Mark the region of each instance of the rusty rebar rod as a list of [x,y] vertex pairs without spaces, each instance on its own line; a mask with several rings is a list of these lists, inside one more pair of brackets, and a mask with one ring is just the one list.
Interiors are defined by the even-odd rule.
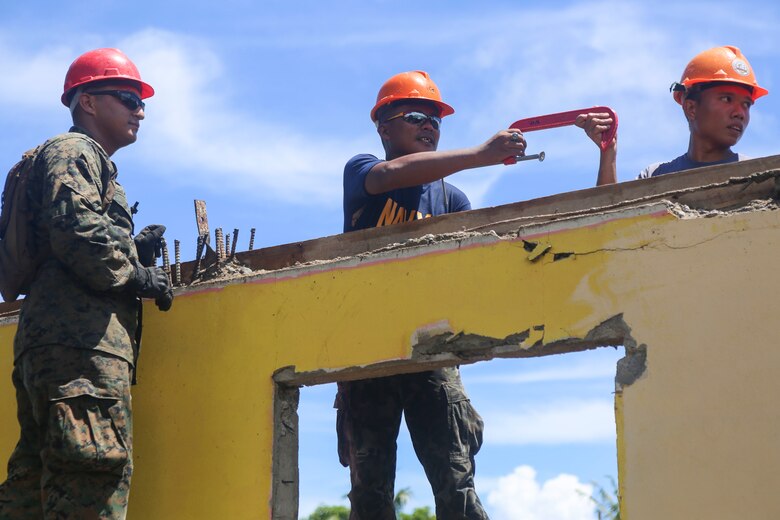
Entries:
[[195,258],[196,263],[194,268],[192,278],[196,278],[199,273],[201,265],[201,258],[204,248],[206,241],[206,235],[199,235],[197,239],[196,260]]
[[170,258],[166,240],[161,237],[160,240],[161,241],[162,253],[163,269],[166,273],[168,277],[169,283],[172,283],[171,274]]
[[238,228],[234,228],[233,232],[233,236],[232,247],[230,253],[230,258],[232,258],[235,256],[237,245],[238,240],[239,230]]
[[175,258],[175,270],[174,268],[175,276],[175,280],[174,285],[181,285],[181,266],[180,245],[180,241],[176,239],[174,240]]
[[224,258],[224,248],[223,233],[222,228],[216,228],[215,231],[216,250],[217,258],[217,262],[221,262]]

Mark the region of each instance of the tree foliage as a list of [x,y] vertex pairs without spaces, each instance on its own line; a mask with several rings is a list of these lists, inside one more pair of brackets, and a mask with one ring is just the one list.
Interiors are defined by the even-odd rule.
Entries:
[[436,520],[435,514],[431,513],[430,508],[426,506],[426,507],[417,508],[410,514],[404,513],[400,513],[398,516],[399,520]]
[[596,505],[596,512],[598,520],[620,520],[620,509],[618,495],[619,497],[618,485],[613,477],[608,477],[610,481],[610,490],[594,482],[594,491],[590,498],[592,502]]
[[350,512],[349,508],[342,506],[332,506],[324,505],[319,507],[304,520],[348,520]]
[[[397,520],[436,520],[435,515],[431,512],[429,507],[423,507],[417,508],[411,513],[405,513],[402,511],[407,504],[412,495],[410,488],[406,487],[398,491],[394,498],[394,505]],[[321,505],[312,514],[301,520],[349,520],[350,509],[344,506]]]

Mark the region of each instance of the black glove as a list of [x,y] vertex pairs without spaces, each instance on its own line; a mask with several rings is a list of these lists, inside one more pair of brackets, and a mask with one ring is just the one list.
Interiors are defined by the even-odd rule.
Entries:
[[166,273],[162,268],[156,267],[143,267],[135,266],[135,273],[128,283],[128,287],[133,291],[135,295],[146,298],[163,298],[167,297],[167,293],[171,291],[171,302],[172,300],[172,291],[169,279]]
[[174,297],[173,290],[169,289],[163,296],[159,296],[155,299],[155,303],[159,310],[165,312],[169,310],[172,306],[173,301]]
[[145,227],[134,237],[134,241],[137,251],[139,262],[145,267],[150,267],[154,265],[155,258],[159,258],[162,254],[162,237],[166,229],[164,225],[155,225]]

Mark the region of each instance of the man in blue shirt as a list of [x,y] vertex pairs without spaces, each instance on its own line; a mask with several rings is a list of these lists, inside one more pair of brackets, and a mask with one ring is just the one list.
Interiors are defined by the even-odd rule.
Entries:
[[669,162],[652,164],[640,173],[639,178],[652,177],[694,168],[739,161],[747,158],[732,151],[731,147],[737,143],[744,133],[750,120],[750,109],[757,98],[765,95],[769,92],[758,85],[753,70],[738,47],[724,46],[709,49],[695,56],[688,64],[679,83],[674,83],[671,88],[675,100],[681,105],[689,127],[690,135],[688,152]]
[[[343,465],[351,468],[351,520],[395,520],[394,493],[396,443],[401,417],[404,413],[416,453],[424,468],[434,494],[437,519],[488,519],[474,488],[474,456],[481,447],[483,422],[466,396],[457,366],[431,371],[340,383],[336,400],[339,457]],[[382,86],[371,114],[386,153],[385,161],[365,153],[348,160],[344,172],[344,232],[387,225],[470,209],[469,199],[460,190],[443,180],[446,176],[465,169],[500,164],[507,158],[524,154],[526,143],[520,130],[502,130],[483,143],[474,147],[442,152],[437,151],[442,118],[453,113],[453,108],[442,101],[438,88],[425,71],[410,71],[393,76]]]
[[[675,101],[681,105],[689,127],[690,134],[688,151],[671,161],[652,164],[641,171],[638,178],[647,178],[695,168],[739,161],[748,158],[732,151],[732,147],[737,143],[744,133],[750,120],[750,109],[756,100],[769,92],[758,85],[752,68],[738,47],[723,46],[706,50],[696,56],[688,63],[679,83],[673,83],[671,88]],[[601,140],[601,134],[612,123],[607,114],[592,113],[579,116],[576,124],[584,128],[588,136],[598,144]],[[608,182],[616,182],[616,139],[602,152],[599,174],[599,185],[603,177]]]
[[510,156],[523,155],[526,143],[520,130],[503,130],[484,143],[474,147],[437,153],[441,118],[454,113],[454,109],[441,101],[438,90],[425,72],[413,71],[399,74],[387,81],[380,91],[377,103],[370,113],[386,153],[385,161],[368,154],[356,155],[346,164],[344,174],[344,232],[375,227],[470,209],[469,201],[461,191],[443,180],[446,176],[466,169],[499,164]]

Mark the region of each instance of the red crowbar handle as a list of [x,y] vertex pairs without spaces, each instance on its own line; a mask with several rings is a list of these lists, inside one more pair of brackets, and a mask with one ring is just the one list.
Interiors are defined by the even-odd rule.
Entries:
[[[527,132],[560,127],[574,124],[578,115],[590,113],[608,113],[613,122],[608,130],[602,133],[602,138],[600,146],[604,151],[617,133],[618,123],[618,119],[615,113],[611,108],[604,106],[598,106],[581,109],[521,119],[511,124],[509,128],[519,129],[523,132]],[[518,157],[513,156],[504,160],[505,165],[516,164]]]

